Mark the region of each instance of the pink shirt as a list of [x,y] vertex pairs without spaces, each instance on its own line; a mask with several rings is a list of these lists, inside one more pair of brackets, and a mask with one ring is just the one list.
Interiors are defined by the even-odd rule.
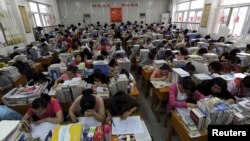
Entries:
[[104,51],[102,50],[107,51],[111,48],[107,45],[99,45],[97,49],[98,50]]
[[166,76],[167,80],[170,80],[171,76],[171,74],[169,71],[165,76],[162,72],[161,74],[161,70],[158,68],[156,68],[151,75],[151,79],[154,78],[160,78]]
[[81,63],[79,63],[75,60],[73,60],[71,64],[73,66],[77,66]]
[[[169,99],[167,107],[167,114],[169,114],[173,108],[178,107],[182,108],[186,108],[187,106],[187,102],[185,101],[178,101],[177,99],[178,89],[177,87],[178,83],[174,83],[176,84],[172,84],[169,88]],[[194,98],[197,100],[199,100],[205,98],[205,96],[200,93],[201,92],[195,91],[193,94]],[[190,97],[190,94],[187,95],[187,101]]]
[[[68,80],[69,80],[69,78],[67,74],[65,73],[61,75],[58,79],[59,80],[65,80],[63,81]],[[77,73],[76,73],[74,77],[81,77],[81,75]]]
[[[60,111],[61,110],[61,106],[60,105],[56,99],[51,99],[50,103],[48,104],[46,112],[42,115],[37,117],[40,119],[44,119],[48,117],[56,117],[56,112]],[[31,107],[30,107],[27,112],[27,113],[29,116],[33,116],[35,114],[32,109]]]
[[[103,100],[100,96],[92,94],[95,98],[96,102],[96,103],[93,110],[97,112],[96,113],[100,114],[101,115],[105,115],[105,109]],[[82,114],[81,113],[80,101],[83,95],[81,95],[77,97],[72,105],[73,112],[78,115]]]

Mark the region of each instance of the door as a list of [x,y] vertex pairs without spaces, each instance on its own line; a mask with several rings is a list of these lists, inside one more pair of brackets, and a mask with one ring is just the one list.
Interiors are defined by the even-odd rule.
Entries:
[[84,14],[83,18],[83,22],[85,25],[86,26],[90,25],[91,23],[91,18],[90,14]]
[[143,23],[146,23],[146,13],[140,13],[140,22],[143,21]]

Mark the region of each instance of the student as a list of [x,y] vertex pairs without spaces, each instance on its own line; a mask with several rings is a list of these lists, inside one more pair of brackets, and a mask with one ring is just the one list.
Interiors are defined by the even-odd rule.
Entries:
[[0,92],[1,94],[5,94],[10,91],[13,87],[12,81],[6,76],[4,75],[0,72]]
[[126,69],[122,69],[120,72],[120,74],[125,74],[127,77],[130,83],[131,82],[135,84],[136,84],[136,82],[132,74],[127,71]]
[[35,99],[32,103],[32,105],[24,116],[22,120],[22,124],[25,128],[26,132],[27,131],[31,130],[31,127],[29,123],[29,119],[30,121],[31,117],[36,124],[40,124],[44,122],[49,122],[59,124],[63,122],[63,113],[61,107],[59,103],[56,99],[51,99],[49,95],[45,94],[41,94],[41,96],[40,97]]
[[207,53],[208,53],[208,50],[205,48],[200,48],[197,53],[197,55],[202,56]]
[[74,57],[75,58],[72,62],[71,64],[72,66],[76,66],[77,67],[82,61],[81,55],[79,54],[75,54]]
[[167,107],[167,114],[169,114],[173,108],[177,107],[182,108],[186,108],[188,107],[193,108],[197,107],[196,105],[196,101],[205,98],[204,95],[195,90],[196,86],[195,82],[192,81],[190,77],[186,77],[181,79],[180,79],[178,83],[172,84],[169,88],[169,101]]
[[247,44],[246,47],[245,53],[246,53],[250,54],[250,44]]
[[218,38],[220,39],[217,40],[217,42],[224,43],[225,41],[225,37],[222,36]]
[[106,108],[107,116],[106,121],[110,121],[112,118],[112,116],[120,116],[122,120],[127,118],[129,116],[135,111],[137,110],[138,104],[135,98],[131,96],[126,94],[125,92],[121,91],[117,91],[116,94],[110,97],[107,102]]
[[250,76],[246,76],[244,79],[240,78],[236,78],[233,80],[227,83],[227,90],[233,95],[234,95],[237,100],[239,100],[239,98],[244,97],[250,97]]
[[156,68],[151,75],[151,76],[150,80],[153,81],[166,81],[170,82],[171,76],[171,71],[170,73],[171,69],[170,66],[166,64],[163,64],[160,68]]
[[179,60],[187,60],[188,56],[188,50],[184,48],[181,48],[180,50],[180,54],[176,55],[175,56],[176,59]]
[[216,46],[212,43],[210,43],[208,47],[208,53],[212,53],[216,54],[217,52],[216,53],[217,49],[216,51]]
[[211,62],[208,67],[209,69],[209,71],[213,77],[216,77],[220,75],[221,73],[222,68],[222,64],[220,62],[216,61],[212,62]]
[[58,85],[57,84],[61,81],[70,80],[76,77],[80,77],[82,76],[78,73],[77,72],[77,67],[71,65],[67,67],[67,72],[61,75],[55,82],[54,87]]
[[93,90],[91,89],[86,89],[82,91],[82,95],[79,96],[75,99],[74,103],[70,106],[69,110],[69,114],[73,122],[77,122],[77,116],[92,117],[101,122],[103,122],[105,119],[105,109],[103,100],[100,96],[96,95],[93,94]]
[[98,46],[97,50],[104,51],[108,52],[110,48],[106,43],[104,39],[101,39],[99,47]]
[[194,65],[190,62],[188,62],[185,67],[185,70],[192,76],[195,72],[196,69]]
[[104,85],[108,85],[109,83],[109,78],[103,74],[101,70],[99,69],[95,69],[97,70],[94,70],[93,74],[90,75],[86,80],[87,83],[93,84]]
[[211,95],[219,98],[223,100],[225,100],[226,103],[232,104],[236,102],[236,100],[234,96],[227,90],[227,82],[223,79],[219,77],[215,78],[211,79],[213,80],[205,80],[197,86],[197,90],[201,93],[206,96]]
[[155,56],[154,54],[150,52],[148,55],[148,57],[141,61],[138,66],[138,73],[140,76],[143,67],[145,67],[149,65],[152,65],[154,60]]

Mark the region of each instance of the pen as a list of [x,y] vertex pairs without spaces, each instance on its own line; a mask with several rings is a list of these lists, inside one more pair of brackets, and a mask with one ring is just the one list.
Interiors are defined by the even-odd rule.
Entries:
[[115,125],[112,119],[111,121],[112,123],[115,128]]

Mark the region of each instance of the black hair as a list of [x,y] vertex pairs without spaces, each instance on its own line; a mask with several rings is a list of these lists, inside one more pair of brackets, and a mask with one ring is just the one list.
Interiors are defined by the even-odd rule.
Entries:
[[243,86],[245,87],[250,88],[250,76],[246,76],[242,81]]
[[94,78],[100,79],[101,78],[103,74],[101,70],[99,69],[95,69],[97,70],[94,70],[93,74]]
[[250,44],[247,44],[246,46],[246,50],[250,50]]
[[190,62],[188,62],[185,67],[185,70],[193,72],[196,70],[195,66]]
[[113,59],[110,60],[109,65],[110,67],[114,67],[116,65],[116,61],[114,57]]
[[225,43],[225,38],[226,37],[223,36],[219,37],[220,38],[216,41],[219,42],[220,42],[221,39],[224,39],[223,43],[224,41]]
[[76,58],[79,54],[80,58],[82,56],[78,53],[77,53],[73,56]]
[[104,60],[104,56],[102,55],[98,55],[96,59],[97,60]]
[[42,43],[46,41],[46,39],[45,38],[41,38],[41,40],[40,40]]
[[182,85],[182,86],[184,90],[188,90],[192,93],[194,93],[196,89],[196,85],[194,81],[189,77],[183,77],[185,78],[181,78],[178,83],[181,85]]
[[149,51],[148,58],[151,60],[153,60],[155,56],[155,54],[154,54],[150,52]]
[[47,94],[42,93],[40,97],[35,99],[32,103],[32,109],[36,109],[43,108],[43,109],[47,108],[48,105],[51,99],[49,95]]
[[80,101],[81,113],[82,114],[84,114],[85,111],[91,109],[93,109],[94,108],[96,103],[95,96],[92,95],[93,91],[94,90],[88,89],[84,90],[82,92],[82,97]]
[[160,68],[162,70],[170,70],[171,69],[170,66],[164,63]]
[[128,77],[126,78],[129,78],[129,73],[126,69],[122,69],[120,72],[120,74],[124,74]]
[[209,35],[207,35],[204,37],[207,41],[207,39],[211,39],[211,36]]
[[180,54],[185,56],[188,55],[188,50],[184,48],[181,48],[180,50]]
[[209,67],[210,67],[215,70],[216,73],[219,73],[222,69],[222,64],[218,61],[213,61],[215,62],[211,62],[209,65]]
[[215,77],[217,78],[213,78],[212,81],[212,86],[216,84],[216,85],[220,86],[222,91],[227,91],[227,83],[225,79],[224,81],[224,79],[220,77]]
[[101,50],[101,55],[104,56],[108,56],[109,55],[107,51],[105,50]]
[[127,102],[129,102],[129,98],[127,94],[123,91],[119,90],[120,91],[117,91],[115,95],[113,97],[113,102],[115,103],[117,111],[118,110],[125,111],[121,109],[124,109],[124,105],[130,104]]
[[78,68],[75,66],[70,65],[67,67],[67,71],[70,71],[74,73],[75,74],[76,73]]
[[239,57],[235,56],[231,57],[229,58],[231,59],[229,59],[231,63],[232,64],[236,64],[237,65],[241,63],[241,59]]
[[200,48],[197,53],[200,55],[202,55],[209,52],[208,51],[206,48]]
[[230,56],[231,57],[236,56],[238,52],[239,54],[240,52],[240,50],[238,49],[234,49],[232,50],[231,50],[229,54]]

